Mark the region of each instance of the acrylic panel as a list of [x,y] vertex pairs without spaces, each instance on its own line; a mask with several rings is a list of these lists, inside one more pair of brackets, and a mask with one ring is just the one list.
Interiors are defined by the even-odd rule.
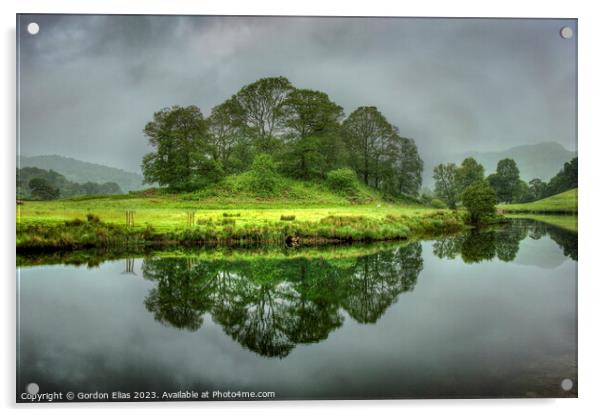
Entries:
[[48,15],[17,15],[17,198],[17,402],[30,402],[498,398],[577,397],[577,19],[535,19],[254,16]]

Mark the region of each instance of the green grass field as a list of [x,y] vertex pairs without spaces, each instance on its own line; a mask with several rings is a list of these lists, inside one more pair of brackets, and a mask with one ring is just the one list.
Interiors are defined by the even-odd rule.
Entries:
[[[279,194],[271,197],[259,197],[245,189],[236,189],[227,184],[201,193],[169,194],[150,190],[136,194],[48,201],[27,201],[17,207],[17,248],[33,248],[75,249],[99,247],[113,247],[126,243],[169,242],[193,244],[204,242],[232,243],[267,242],[281,243],[289,237],[302,237],[305,243],[321,243],[327,241],[365,241],[405,239],[419,235],[434,234],[460,230],[464,227],[460,214],[453,211],[426,207],[409,199],[387,202],[377,193],[363,187],[352,197],[336,194],[319,185],[287,180]],[[129,209],[134,212],[134,227],[126,227],[126,213]]]
[[534,213],[549,214],[553,213],[576,214],[578,211],[578,189],[576,188],[562,193],[529,203],[500,205],[497,207],[509,213]]
[[334,204],[312,206],[308,204],[298,205],[278,199],[270,200],[261,200],[228,205],[224,204],[227,208],[217,208],[222,205],[213,201],[192,201],[176,196],[160,196],[156,197],[115,198],[109,197],[76,200],[40,201],[25,202],[17,208],[17,223],[24,226],[37,224],[50,225],[57,225],[69,220],[84,219],[90,213],[100,217],[103,222],[125,226],[126,222],[125,210],[134,210],[134,228],[142,229],[149,225],[160,231],[167,231],[188,227],[188,213],[194,210],[194,222],[199,225],[210,224],[218,225],[228,218],[233,220],[238,226],[262,224],[266,222],[279,222],[282,216],[295,216],[295,222],[309,221],[314,223],[328,216],[363,216],[370,219],[381,220],[390,215],[422,216],[431,213],[443,211],[414,204],[401,205],[376,201],[371,204],[352,205],[348,201]]

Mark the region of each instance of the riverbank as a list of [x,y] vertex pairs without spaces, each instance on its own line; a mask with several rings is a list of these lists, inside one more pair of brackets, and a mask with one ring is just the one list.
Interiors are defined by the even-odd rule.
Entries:
[[576,188],[546,198],[528,203],[514,204],[499,205],[497,209],[501,209],[505,213],[524,213],[547,214],[569,214],[576,215],[578,212],[578,189]]
[[186,246],[267,244],[310,245],[345,242],[364,242],[400,240],[460,231],[465,228],[460,212],[430,208],[416,204],[389,204],[382,202],[360,205],[351,204],[321,207],[284,205],[280,202],[259,201],[252,204],[247,202],[239,209],[204,208],[204,204],[194,201],[163,197],[138,198],[99,198],[44,202],[27,202],[18,209],[16,251],[64,250],[142,246],[182,245]]

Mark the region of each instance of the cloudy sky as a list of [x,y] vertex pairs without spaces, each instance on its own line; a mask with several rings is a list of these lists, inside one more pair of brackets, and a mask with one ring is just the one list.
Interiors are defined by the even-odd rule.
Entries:
[[[370,18],[229,17],[21,15],[19,28],[20,100],[20,145],[22,155],[58,154],[139,172],[141,157],[150,150],[141,129],[156,110],[173,105],[198,105],[207,116],[212,107],[236,92],[242,86],[263,77],[285,75],[296,87],[323,90],[349,114],[358,106],[375,105],[405,136],[414,138],[425,161],[445,160],[447,154],[475,150],[499,150],[518,145],[554,141],[571,150],[576,150],[576,36],[567,40],[558,35],[563,26],[571,26],[576,35],[576,23],[572,20],[426,19]],[[35,20],[41,27],[36,36],[28,35],[26,25]]]

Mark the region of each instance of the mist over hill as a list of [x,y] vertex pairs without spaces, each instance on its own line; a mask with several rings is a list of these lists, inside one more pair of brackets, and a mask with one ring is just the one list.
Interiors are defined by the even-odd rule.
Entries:
[[525,145],[512,147],[504,150],[488,152],[482,152],[470,151],[451,155],[447,158],[444,156],[439,156],[436,160],[426,161],[423,173],[423,184],[432,188],[433,182],[432,176],[434,166],[440,163],[449,162],[454,162],[459,165],[464,158],[471,156],[484,166],[486,175],[495,172],[498,161],[507,158],[511,158],[515,160],[518,166],[522,179],[528,182],[532,179],[537,178],[547,182],[562,169],[564,163],[569,161],[577,155],[577,152],[568,150],[558,143],[554,142],[544,142],[532,145]]
[[98,183],[115,182],[125,192],[144,188],[142,184],[143,178],[141,175],[116,168],[83,161],[58,155],[45,155],[41,156],[21,156],[19,168],[31,167],[35,167],[47,170],[53,170],[63,175],[67,180],[79,183],[94,182]]

